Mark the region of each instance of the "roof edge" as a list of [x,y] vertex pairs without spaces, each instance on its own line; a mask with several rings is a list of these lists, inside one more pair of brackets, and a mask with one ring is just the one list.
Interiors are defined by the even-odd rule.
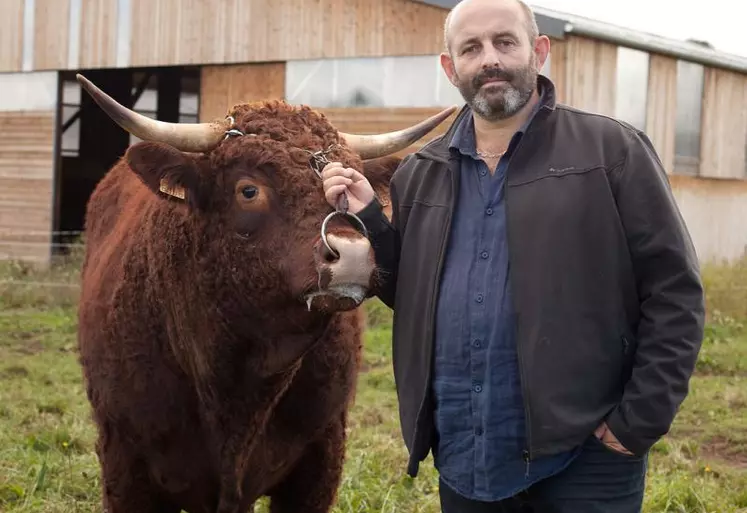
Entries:
[[[678,40],[583,17],[540,7],[533,7],[539,25],[541,19],[551,20],[555,28],[553,32],[546,35],[560,39],[568,35],[577,35],[593,38],[626,47],[667,56],[708,66],[723,68],[742,73],[747,75],[747,57],[732,54],[715,49],[698,42]],[[560,23],[564,24],[562,37],[557,28]],[[541,25],[540,30],[544,33]]]
[[[557,11],[530,4],[535,14],[541,33],[553,38],[562,40],[569,35],[575,35],[587,37],[634,49],[667,56],[707,66],[720,68],[747,74],[747,57],[721,51],[696,42],[679,40],[628,28],[564,12]],[[450,10],[461,0],[409,0],[411,1]]]

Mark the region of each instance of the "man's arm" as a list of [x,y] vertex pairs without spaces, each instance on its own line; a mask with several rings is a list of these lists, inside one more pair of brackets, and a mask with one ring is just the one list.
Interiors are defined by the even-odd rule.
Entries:
[[390,183],[390,199],[392,207],[392,222],[389,221],[383,211],[382,205],[376,197],[363,209],[357,215],[364,223],[369,233],[369,239],[374,249],[377,267],[376,282],[368,297],[378,296],[388,307],[393,309],[395,296],[400,249],[400,236],[398,226],[398,200],[394,185]]
[[644,133],[631,134],[626,160],[610,173],[610,180],[616,199],[621,220],[626,233],[640,300],[640,320],[637,333],[637,346],[631,379],[626,386],[621,403],[607,419],[607,425],[624,447],[636,454],[643,453],[668,431],[681,404],[688,393],[690,380],[702,342],[704,326],[704,296],[696,252],[669,185],[664,169],[648,137]]

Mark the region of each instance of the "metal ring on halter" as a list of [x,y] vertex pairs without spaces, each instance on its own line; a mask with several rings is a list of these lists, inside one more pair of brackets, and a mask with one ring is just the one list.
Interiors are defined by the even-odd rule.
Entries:
[[[228,139],[231,136],[244,136],[245,134],[241,131],[237,129],[229,129],[224,132],[225,134],[224,141]],[[225,118],[230,121],[229,126],[233,126],[235,124],[235,120],[234,117],[229,115]]]
[[331,248],[327,240],[326,230],[329,220],[337,215],[345,216],[354,219],[359,226],[364,236],[368,239],[368,232],[364,224],[360,218],[354,214],[349,212],[345,213],[336,210],[327,215],[322,224],[321,231],[321,239],[327,250],[334,256],[339,258],[339,253]]
[[231,136],[244,136],[245,134],[239,130],[235,129],[230,129],[232,130],[225,131],[225,135],[224,140]]

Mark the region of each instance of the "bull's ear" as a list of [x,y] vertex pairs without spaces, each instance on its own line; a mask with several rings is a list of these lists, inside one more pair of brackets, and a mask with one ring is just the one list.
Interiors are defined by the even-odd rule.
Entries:
[[200,186],[200,176],[198,166],[193,157],[162,143],[140,142],[130,147],[125,154],[125,159],[129,166],[152,191],[163,198],[186,202],[191,208],[199,208]]
[[402,160],[399,156],[388,156],[364,161],[363,173],[371,184],[384,209],[385,214],[391,219],[390,191],[389,186],[391,178]]

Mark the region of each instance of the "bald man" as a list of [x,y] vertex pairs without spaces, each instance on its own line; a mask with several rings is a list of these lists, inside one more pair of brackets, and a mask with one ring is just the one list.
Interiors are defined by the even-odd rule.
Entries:
[[702,339],[704,316],[703,293],[695,251],[654,148],[644,132],[612,118],[558,104],[553,82],[539,73],[550,51],[550,39],[539,34],[532,11],[518,0],[464,0],[449,14],[445,28],[446,50],[441,57],[442,69],[467,102],[447,132],[404,159],[391,181],[392,220],[386,218],[370,184],[360,172],[332,163],[323,170],[325,196],[332,206],[342,192],[348,194],[350,209],[366,223],[383,279],[373,293],[394,310],[393,354],[402,429],[410,457],[408,472],[415,477],[420,462],[432,451],[439,476],[443,513],[522,511],[570,513],[634,513],[642,509],[648,450],[669,428],[686,393]]

